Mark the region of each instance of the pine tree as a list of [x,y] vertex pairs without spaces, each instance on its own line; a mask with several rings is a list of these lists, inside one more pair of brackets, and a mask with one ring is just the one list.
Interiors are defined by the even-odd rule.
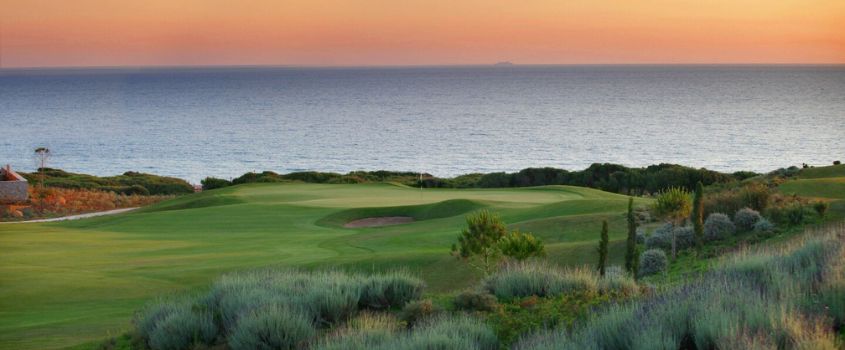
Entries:
[[626,245],[625,266],[627,272],[634,273],[636,254],[636,230],[637,226],[634,215],[633,208],[633,197],[629,197],[627,219],[628,229],[628,233]]
[[606,266],[607,260],[609,239],[608,234],[608,225],[606,219],[603,223],[601,234],[601,238],[598,249],[599,256],[598,269],[601,276],[604,276],[606,271]]
[[691,220],[693,224],[695,241],[697,247],[699,250],[703,246],[704,232],[703,188],[703,184],[699,181],[696,186],[693,202],[693,206]]

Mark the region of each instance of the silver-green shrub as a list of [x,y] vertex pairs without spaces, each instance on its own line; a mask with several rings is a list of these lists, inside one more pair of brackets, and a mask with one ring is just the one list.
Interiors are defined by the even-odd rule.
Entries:
[[668,224],[655,230],[650,236],[645,239],[645,244],[647,249],[660,249],[670,251],[672,244],[672,234],[674,231],[676,243],[676,248],[679,250],[687,249],[695,246],[695,242],[694,233],[692,228],[687,226],[681,227],[676,227],[673,229],[672,225]]
[[217,335],[217,327],[214,323],[211,313],[204,311],[195,311],[188,307],[183,307],[171,313],[167,316],[159,321],[154,329],[149,335],[149,345],[152,350],[177,350],[188,349],[197,344],[212,344]]
[[642,253],[640,257],[639,268],[639,272],[640,276],[646,276],[664,272],[669,264],[665,252],[660,249],[649,249]]
[[499,299],[506,300],[530,296],[551,297],[567,293],[578,292],[601,292],[618,291],[628,294],[637,292],[636,283],[625,274],[614,275],[603,278],[592,268],[584,267],[578,268],[560,267],[543,262],[518,262],[507,265],[483,281],[484,288]]
[[761,219],[755,223],[754,228],[753,230],[756,232],[760,232],[764,233],[771,232],[774,230],[775,226],[768,220],[764,218]]
[[403,270],[399,270],[381,274],[368,276],[364,280],[362,293],[360,301],[360,306],[367,308],[378,309],[385,309],[393,307],[399,307],[409,302],[420,298],[425,287],[425,283],[408,272]]
[[763,218],[758,211],[748,208],[744,208],[737,211],[734,216],[734,222],[737,228],[742,231],[749,231],[753,229],[755,224]]
[[731,236],[736,232],[736,227],[727,215],[720,213],[713,213],[708,216],[704,224],[704,235],[706,240],[711,241],[726,239]]
[[305,347],[309,340],[315,336],[316,331],[309,316],[301,311],[277,305],[271,305],[263,308],[252,310],[241,318],[229,337],[228,342],[229,348],[233,350],[265,350],[288,349],[299,349]]

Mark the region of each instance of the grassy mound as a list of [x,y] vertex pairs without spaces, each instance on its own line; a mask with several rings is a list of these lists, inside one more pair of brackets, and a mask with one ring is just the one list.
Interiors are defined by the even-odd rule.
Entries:
[[417,221],[443,218],[461,215],[484,207],[485,205],[476,201],[461,199],[454,199],[435,203],[410,206],[384,207],[368,208],[357,208],[334,213],[324,218],[317,221],[317,224],[329,226],[342,226],[351,221],[367,218],[382,217],[410,217]]

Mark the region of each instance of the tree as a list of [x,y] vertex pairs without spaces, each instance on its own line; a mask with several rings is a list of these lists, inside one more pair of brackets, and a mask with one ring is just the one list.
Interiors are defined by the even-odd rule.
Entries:
[[[452,246],[452,253],[472,266],[483,271],[485,275],[491,273],[501,254],[499,242],[506,234],[506,227],[503,221],[497,215],[489,213],[486,209],[475,214],[467,216],[466,221],[467,227],[463,229],[458,239],[458,243]],[[472,262],[475,258],[479,262]]]
[[671,232],[672,237],[672,260],[676,259],[677,252],[676,243],[676,235],[674,227],[682,223],[690,215],[691,209],[691,201],[689,192],[683,188],[677,187],[672,187],[659,194],[653,208],[655,214],[660,217],[666,220],[673,228]]
[[633,197],[629,197],[628,210],[627,215],[628,233],[626,245],[625,268],[628,272],[635,273],[634,269],[636,262],[636,255],[637,251],[636,242],[636,231],[637,225],[633,210]]
[[631,272],[634,279],[637,280],[639,272],[640,258],[640,257],[642,253],[639,247],[635,247],[634,258]]
[[45,176],[44,171],[46,169],[48,160],[51,156],[51,153],[49,149],[45,147],[37,147],[34,152],[39,174],[39,185],[43,190],[44,184],[44,180]]
[[598,269],[601,276],[605,276],[606,269],[608,250],[609,239],[608,234],[608,225],[605,219],[602,226],[601,237],[599,244],[598,251],[599,254]]
[[476,268],[487,274],[491,273],[502,257],[506,257],[521,260],[545,255],[544,245],[542,241],[529,233],[522,233],[517,230],[507,233],[506,225],[498,216],[487,211],[483,210],[475,214],[467,216],[467,227],[463,229],[458,239],[458,243],[452,245],[452,254]]
[[535,238],[531,233],[522,233],[517,230],[514,230],[500,239],[498,245],[502,255],[521,261],[533,257],[539,257],[545,255],[544,245],[542,241]]
[[703,188],[703,184],[699,181],[696,186],[694,194],[691,220],[693,224],[696,247],[700,250],[703,245],[704,237],[704,214],[703,201],[704,197]]

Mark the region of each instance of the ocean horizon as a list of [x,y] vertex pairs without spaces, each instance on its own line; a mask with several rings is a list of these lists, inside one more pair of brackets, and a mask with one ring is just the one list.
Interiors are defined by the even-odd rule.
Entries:
[[519,65],[499,67],[483,66],[304,67],[226,66],[201,67],[17,68],[0,70],[0,117],[3,121],[0,161],[27,172],[36,168],[31,152],[42,145],[54,152],[49,167],[99,175],[112,175],[131,170],[178,177],[196,182],[207,176],[231,178],[249,171],[301,171],[404,170],[450,176],[474,172],[510,171],[545,166],[579,170],[597,162],[641,166],[666,162],[723,171],[751,170],[761,172],[804,163],[823,166],[845,155],[845,65]]

